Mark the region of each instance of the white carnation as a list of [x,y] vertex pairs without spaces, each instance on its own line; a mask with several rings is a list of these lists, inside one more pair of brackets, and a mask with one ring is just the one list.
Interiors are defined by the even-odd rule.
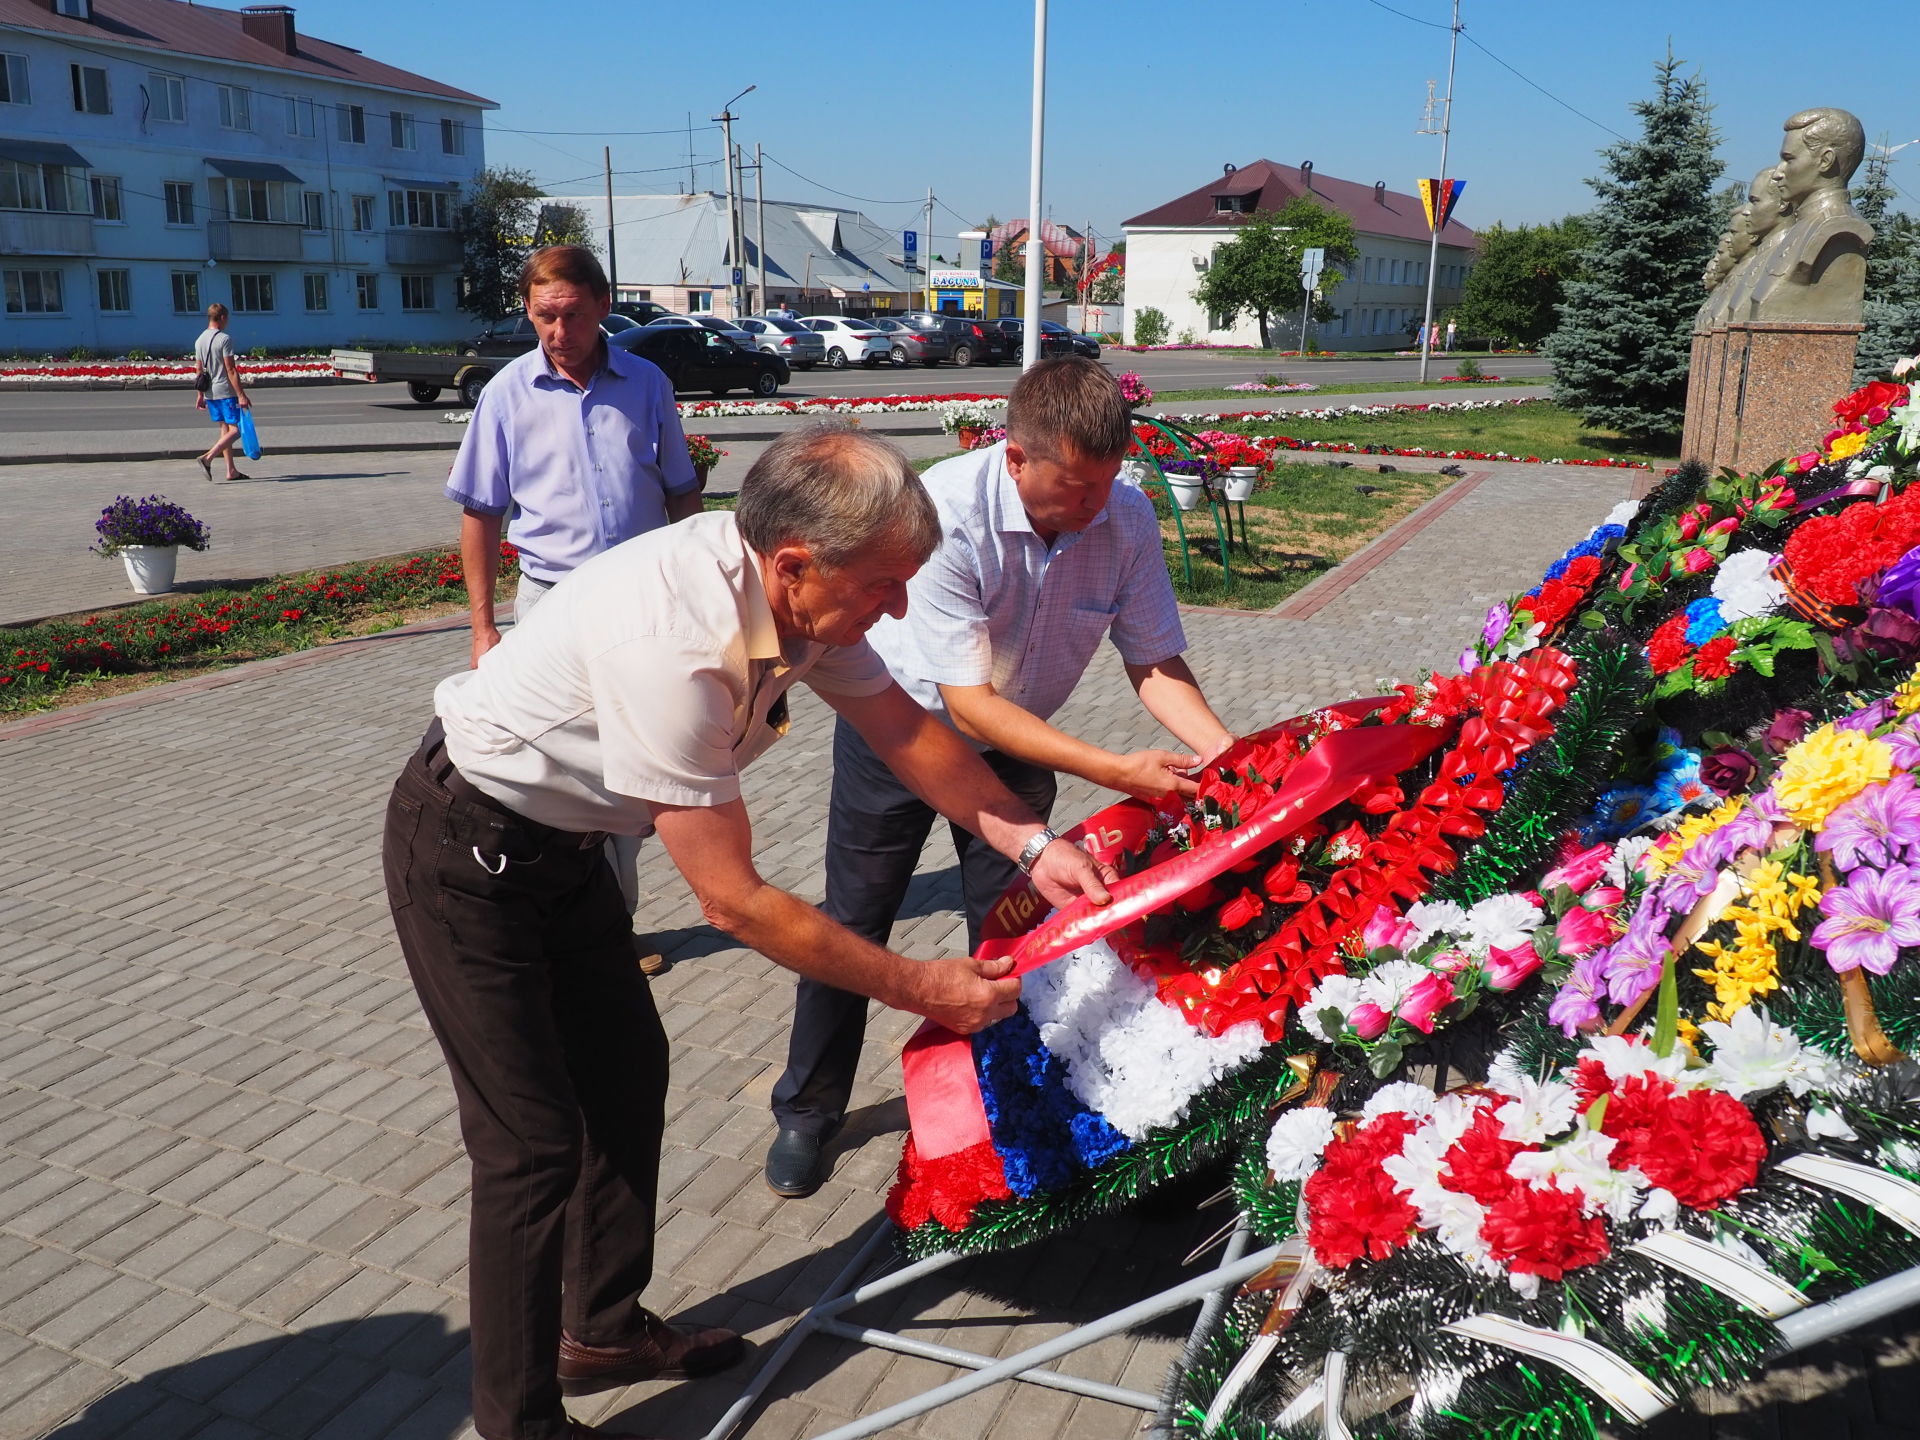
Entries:
[[1345,974],[1325,977],[1315,986],[1299,1015],[1299,1020],[1303,1028],[1320,1040],[1331,1043],[1338,1038],[1338,1032],[1329,1030],[1322,1022],[1322,1013],[1329,1009],[1338,1010],[1344,1027],[1345,1019],[1363,998],[1360,980]]
[[1414,936],[1409,943],[1416,945],[1423,942],[1435,934],[1459,934],[1464,932],[1467,922],[1467,912],[1456,903],[1445,901],[1422,901],[1409,907],[1403,917],[1414,929]]
[[1477,949],[1511,949],[1527,943],[1532,932],[1542,921],[1542,912],[1533,902],[1518,894],[1507,893],[1489,897],[1474,905],[1466,917],[1470,945]]
[[1436,1097],[1430,1088],[1413,1082],[1399,1081],[1384,1086],[1369,1099],[1362,1112],[1363,1120],[1370,1121],[1394,1112],[1403,1112],[1417,1120],[1423,1120],[1433,1112]]
[[1336,1117],[1331,1109],[1324,1107],[1302,1107],[1286,1111],[1277,1119],[1267,1141],[1266,1158],[1269,1170],[1278,1180],[1304,1180],[1316,1171],[1333,1136]]
[[1770,615],[1786,602],[1785,588],[1767,572],[1777,558],[1762,548],[1731,554],[1717,569],[1711,588],[1712,597],[1717,601],[1722,618],[1730,624],[1739,620]]

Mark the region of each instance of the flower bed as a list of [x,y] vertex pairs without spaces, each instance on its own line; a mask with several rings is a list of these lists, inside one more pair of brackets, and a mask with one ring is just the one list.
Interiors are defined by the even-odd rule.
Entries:
[[[733,401],[727,400],[680,401],[676,407],[683,420],[793,416],[811,414],[848,414],[933,413],[945,416],[959,409],[1005,409],[1007,396],[958,392],[941,394],[913,394],[870,397],[823,397],[798,400]],[[471,417],[471,411],[447,412],[442,418],[449,423],[466,423]]]
[[[98,379],[121,379],[142,378],[191,380],[196,370],[191,362],[165,361],[129,361],[125,362],[80,362],[36,366],[0,365],[0,384],[39,381],[79,384]],[[238,368],[243,377],[254,379],[288,378],[331,375],[333,369],[330,360],[277,360],[239,361]]]
[[[228,658],[245,658],[306,648],[348,623],[374,613],[415,608],[465,598],[459,550],[445,547],[399,558],[280,577],[252,589],[163,599],[96,614],[0,632],[0,714],[34,708],[67,687],[108,676],[146,674]],[[499,575],[517,574],[517,549],[502,542]]]

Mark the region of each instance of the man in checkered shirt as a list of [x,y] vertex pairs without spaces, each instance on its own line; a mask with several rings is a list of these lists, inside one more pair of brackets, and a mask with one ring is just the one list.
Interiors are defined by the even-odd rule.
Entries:
[[[941,516],[943,543],[910,583],[906,617],[879,621],[867,637],[907,692],[968,739],[1007,786],[1044,819],[1049,815],[1061,771],[1147,799],[1196,789],[1185,772],[1221,753],[1234,739],[1208,705],[1182,653],[1186,644],[1151,502],[1138,488],[1114,482],[1132,436],[1128,407],[1113,377],[1092,359],[1068,358],[1038,364],[1019,379],[1010,396],[1006,441],[932,466],[922,478]],[[913,875],[936,813],[891,773],[852,727],[836,724],[824,912],[858,934],[884,944]],[[780,1131],[767,1154],[766,1179],[774,1192],[790,1198],[812,1194],[825,1178],[824,1147],[844,1121],[864,1034],[866,999],[804,978],[799,984],[787,1066],[771,1100]],[[1143,705],[1185,748],[1116,753],[1068,735],[1049,723],[1109,634]],[[982,919],[1019,872],[1010,862],[956,828],[971,951],[978,946]]]

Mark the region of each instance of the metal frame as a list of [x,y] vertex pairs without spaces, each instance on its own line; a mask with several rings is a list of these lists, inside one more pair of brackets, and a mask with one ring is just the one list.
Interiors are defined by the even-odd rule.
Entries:
[[844,1312],[972,1257],[945,1251],[882,1273],[864,1283],[856,1283],[896,1230],[885,1215],[878,1219],[853,1257],[807,1312],[799,1316],[738,1397],[702,1440],[728,1440],[810,1335],[821,1334],[965,1368],[973,1372],[818,1436],[815,1440],[853,1440],[872,1435],[1001,1382],[1016,1380],[1153,1413],[1160,1408],[1160,1397],[1037,1367],[1199,1300],[1203,1307],[1192,1332],[1196,1337],[1209,1327],[1233,1289],[1271,1263],[1280,1250],[1277,1245],[1246,1254],[1251,1235],[1242,1217],[1219,1264],[1207,1272],[1006,1358],[994,1358],[840,1320]]
[[[1143,457],[1153,468],[1153,476],[1143,482],[1143,488],[1157,486],[1163,492],[1174,517],[1179,540],[1186,583],[1192,586],[1193,576],[1187,535],[1181,510],[1158,458],[1136,436],[1127,458]],[[1198,443],[1198,437],[1188,430],[1161,417],[1134,412],[1131,417],[1133,423],[1149,425],[1166,437],[1187,461],[1196,462],[1200,459],[1188,442]],[[1203,484],[1202,489],[1212,516],[1220,546],[1223,587],[1230,591],[1233,584],[1230,556],[1231,522],[1230,516],[1223,525],[1221,501],[1216,498],[1212,487]],[[1245,536],[1244,509],[1242,515],[1243,546]]]

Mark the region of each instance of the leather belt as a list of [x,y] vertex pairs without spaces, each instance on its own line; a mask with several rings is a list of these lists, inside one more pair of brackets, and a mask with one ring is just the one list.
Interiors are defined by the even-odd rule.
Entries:
[[579,832],[566,831],[531,820],[468,782],[446,753],[443,727],[437,717],[423,738],[420,753],[427,776],[450,795],[467,803],[510,817],[520,824],[567,841],[576,841],[581,850],[595,849],[605,844],[611,833],[603,831]]

